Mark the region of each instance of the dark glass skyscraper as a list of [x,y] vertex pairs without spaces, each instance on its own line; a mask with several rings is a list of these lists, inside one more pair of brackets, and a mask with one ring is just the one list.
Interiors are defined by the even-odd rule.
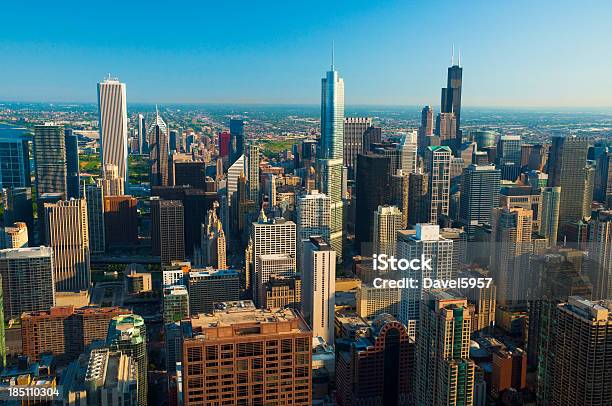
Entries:
[[475,227],[484,223],[491,223],[492,209],[499,205],[500,180],[501,176],[500,171],[493,166],[481,166],[472,164],[463,171],[463,177],[460,196],[461,200],[460,207],[460,221],[466,228],[469,239],[473,239]]
[[66,159],[67,185],[67,198],[79,198],[80,177],[79,170],[78,141],[78,136],[74,134],[72,129],[65,129],[64,133],[65,135]]
[[244,121],[237,119],[230,119],[230,167],[244,152]]
[[460,62],[456,65],[452,60],[452,66],[448,68],[447,87],[442,89],[441,106],[441,113],[455,113],[456,121],[456,131],[457,145],[461,145],[462,139],[460,128],[461,97],[462,89],[462,67],[460,67]]

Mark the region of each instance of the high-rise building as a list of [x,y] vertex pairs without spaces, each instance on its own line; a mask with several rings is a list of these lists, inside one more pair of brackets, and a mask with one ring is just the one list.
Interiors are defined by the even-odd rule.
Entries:
[[428,204],[429,186],[429,175],[423,172],[419,173],[409,174],[408,199],[408,225],[415,225],[419,223],[425,223],[429,221],[430,217],[430,213]]
[[103,404],[109,406],[138,406],[138,382],[137,365],[131,357],[119,351],[110,351],[106,348],[97,348],[84,353],[66,369],[62,383],[63,388],[64,402],[71,405],[82,404]]
[[247,179],[248,199],[255,202],[258,206],[260,199],[260,172],[259,168],[260,160],[260,147],[252,142],[247,147],[246,163],[247,162],[245,173],[247,174]]
[[518,301],[526,299],[525,293],[529,283],[527,276],[528,257],[533,252],[532,237],[533,226],[532,221],[533,211],[518,207],[493,208],[492,214],[491,249],[490,265],[498,290],[498,303],[509,306]]
[[402,135],[400,143],[398,147],[400,152],[400,168],[405,174],[413,173],[417,172],[418,157],[417,159],[417,131],[413,130]]
[[583,212],[584,200],[590,198],[585,195],[585,186],[586,174],[585,170],[588,147],[588,141],[586,138],[573,136],[561,137],[553,137],[552,147],[550,153],[548,186],[551,187],[561,186],[561,193],[559,215],[559,226],[562,231],[564,224],[581,220],[583,216]]
[[452,153],[451,149],[447,146],[439,146],[435,147],[428,147],[425,154],[425,167],[429,177],[428,194],[429,217],[428,221],[433,224],[437,224],[441,216],[448,216],[449,212],[450,174],[450,164]]
[[425,106],[421,112],[421,119],[420,132],[421,136],[429,136],[433,135],[434,127],[433,116],[434,116],[433,112],[433,108],[430,106]]
[[154,255],[159,255],[162,264],[168,264],[174,261],[181,261],[185,259],[184,228],[184,209],[181,201],[175,200],[163,200],[158,197],[151,197],[150,201],[151,205],[151,217],[152,221],[151,238]]
[[[430,269],[414,270],[407,270],[402,272],[402,277],[412,278],[420,281],[424,278],[449,279],[453,276],[453,241],[440,236],[440,229],[438,225],[424,224],[416,224],[416,233],[406,234],[398,232],[398,258],[408,260],[425,258],[431,260]],[[415,336],[417,331],[420,313],[419,309],[422,298],[422,282],[418,288],[402,289],[401,296],[400,319],[408,328],[411,336]]]
[[275,273],[270,270],[268,275],[263,275],[262,263],[259,256],[281,254],[287,256],[294,273],[296,268],[296,224],[283,218],[268,219],[262,211],[257,222],[252,223],[251,230],[250,241],[252,245],[252,257],[250,267],[252,271],[250,278],[253,283],[252,288],[253,298],[258,298],[261,294],[262,284],[268,281],[270,274]]
[[385,156],[371,153],[358,154],[357,163],[356,192],[356,219],[360,219],[355,223],[355,237],[358,251],[365,255],[371,251],[371,243],[373,224],[373,215],[380,205],[387,205],[390,201],[390,197],[391,158]]
[[130,196],[104,196],[104,224],[105,246],[135,246],[138,242],[138,226],[137,199]]
[[320,236],[329,242],[330,234],[330,198],[324,194],[315,189],[298,196],[296,200],[296,218],[297,232],[296,251],[298,266],[301,267],[301,257],[303,242],[313,236]]
[[5,319],[19,318],[24,311],[46,311],[55,305],[55,293],[53,253],[50,247],[35,247],[30,248],[10,249],[0,250],[0,274],[2,278],[4,314]]
[[317,166],[317,188],[323,193],[330,197],[330,237],[329,242],[337,254],[337,260],[341,262],[343,253],[344,223],[344,204],[343,185],[346,180],[343,161],[344,151],[344,81],[336,70],[332,61],[331,68],[321,82],[321,136],[319,146]]
[[[311,349],[312,333],[300,316],[292,309],[263,310],[254,308],[252,302],[240,301],[221,304],[220,309],[209,315],[202,314],[190,320],[190,333],[183,338],[183,350],[182,354],[184,406],[216,403],[222,395],[224,401],[233,404],[253,405],[274,403],[307,406],[311,405],[311,366],[312,353]],[[228,372],[220,375],[207,365],[223,362]]]
[[34,138],[34,157],[36,180],[36,195],[40,196],[45,193],[60,193],[65,199],[67,190],[67,171],[66,152],[64,132],[62,127],[53,125],[40,125],[35,127]]
[[309,241],[304,244],[304,249],[302,265],[302,312],[307,323],[311,326],[314,336],[319,336],[329,343],[334,342],[334,324],[336,253],[322,237],[310,237]]
[[454,65],[454,60],[450,62],[452,66],[448,68],[447,87],[442,89],[441,112],[444,113],[454,113],[456,118],[456,128],[455,133],[457,137],[457,145],[461,145],[462,140],[462,136],[460,128],[461,106],[462,80],[462,68],[459,63]]
[[218,203],[214,201],[212,209],[208,211],[206,224],[202,224],[201,235],[201,246],[200,250],[201,260],[199,266],[211,266],[216,269],[227,269],[226,249],[227,245],[225,235],[221,221],[217,215]]
[[67,201],[60,201],[56,203],[44,205],[46,229],[46,241],[53,250],[54,262],[54,278],[57,291],[79,291],[88,289],[91,281],[90,264],[90,253],[87,206],[85,199],[72,199]]
[[148,136],[150,145],[150,151],[149,155],[150,163],[150,182],[151,186],[169,186],[168,180],[169,170],[168,166],[169,158],[169,138],[168,127],[159,114],[157,110],[155,121],[149,128],[149,132]]
[[20,187],[16,188],[2,189],[2,205],[4,209],[4,224],[13,224],[17,222],[22,222],[26,223],[28,230],[28,237],[29,241],[34,241],[34,223],[33,216],[32,193],[32,189],[29,187]]
[[391,176],[390,201],[391,205],[398,207],[402,214],[401,228],[408,228],[408,219],[409,197],[409,174],[405,173],[401,170],[398,170],[395,174]]
[[372,250],[373,254],[382,255],[395,256],[397,251],[397,231],[402,229],[402,212],[395,206],[378,206],[378,208],[373,214],[373,229],[372,240],[373,246]]
[[554,314],[555,320],[554,332],[551,336],[551,350],[544,355],[548,360],[546,374],[550,375],[550,385],[544,393],[538,393],[538,398],[546,400],[541,404],[556,405],[606,405],[612,403],[612,388],[610,384],[609,372],[612,367],[612,360],[607,356],[612,350],[612,301],[591,301],[573,295],[567,302],[558,305]]
[[30,177],[30,164],[29,141],[29,137],[25,135],[19,135],[5,134],[0,130],[0,188],[20,188],[30,186],[31,182]]
[[101,179],[97,179],[97,185],[102,187],[104,196],[121,196],[125,194],[125,180],[119,176],[118,166],[109,164],[103,168],[103,175]]
[[7,362],[6,355],[7,355],[6,338],[4,310],[4,301],[2,283],[2,278],[0,274],[0,367],[3,371],[7,365],[6,360]]
[[474,238],[475,227],[482,224],[486,223],[490,224],[492,209],[499,206],[499,199],[501,172],[493,166],[481,166],[472,164],[463,171],[463,176],[461,184],[460,205],[459,215],[460,221],[464,226],[470,240]]
[[245,124],[243,120],[237,119],[230,119],[230,165],[233,165],[239,157],[245,154],[245,134],[244,130]]
[[239,273],[234,270],[193,269],[188,275],[188,280],[187,285],[189,293],[190,310],[191,314],[208,313],[213,312],[215,303],[221,302],[238,300],[240,288]]
[[497,149],[497,153],[498,163],[501,165],[509,164],[513,164],[519,167],[521,166],[522,139],[520,135],[503,135],[498,139]]
[[467,300],[444,291],[434,291],[425,291],[421,309],[420,324],[416,352],[417,367],[416,382],[416,392],[419,405],[473,405],[475,371],[476,367],[473,361],[469,358],[470,344],[471,318]]
[[147,135],[147,130],[145,116],[142,114],[138,114],[138,144],[139,146],[138,153],[142,155],[148,154],[149,150]]
[[190,303],[188,291],[186,287],[182,285],[173,285],[175,286],[164,287],[163,292],[163,320],[164,324],[176,322],[188,318],[190,314],[189,303]]
[[435,133],[439,138],[440,142],[444,145],[451,146],[456,142],[456,134],[457,124],[456,115],[451,112],[440,112],[436,117],[436,122]]
[[297,309],[301,308],[301,279],[299,275],[289,277],[277,275],[271,275],[268,281],[263,286],[264,295],[263,296],[264,300],[261,307],[270,309],[275,308],[282,308],[289,307]]
[[543,187],[541,190],[541,195],[540,204],[538,209],[539,225],[539,235],[547,239],[549,247],[555,246],[557,242],[559,219],[561,188],[559,187]]
[[81,195],[85,198],[87,206],[87,211],[89,238],[90,250],[92,254],[103,254],[105,251],[105,234],[104,211],[104,198],[103,189],[101,186],[93,185],[83,185],[81,191]]
[[230,153],[230,133],[226,131],[225,131],[218,133],[218,144],[219,156],[222,157],[228,157]]
[[363,283],[357,288],[356,299],[356,311],[359,316],[365,319],[372,319],[383,314],[389,314],[396,318],[400,317],[401,288],[375,287],[370,283]]
[[238,192],[238,180],[244,173],[244,166],[246,159],[244,155],[240,155],[228,169],[226,184],[226,204],[224,208],[221,212],[221,219],[223,223],[229,230],[231,235],[236,235],[238,228],[239,199]]
[[72,129],[65,129],[66,166],[67,176],[67,198],[80,198],[80,185],[78,140],[78,136],[74,134]]
[[612,164],[611,166],[612,151],[607,151],[598,156],[596,162],[596,171],[594,183],[594,199],[599,202],[606,203],[607,207],[611,207],[608,203],[612,194]]
[[36,311],[24,312],[21,317],[21,326],[22,352],[33,360],[40,360],[42,355],[51,354],[63,365],[75,359],[94,342],[106,338],[108,327],[111,319],[119,315],[130,313],[126,310],[116,307],[85,307],[76,309],[72,306],[64,306],[60,307],[53,307],[44,311]]
[[608,299],[612,298],[612,258],[609,256],[612,249],[612,211],[598,211],[589,223],[588,230],[589,234],[588,238],[589,266],[588,270],[593,288],[593,299]]
[[110,321],[106,338],[106,344],[110,350],[116,351],[120,351],[131,358],[137,364],[138,388],[138,406],[147,406],[148,378],[147,380],[148,370],[147,341],[146,326],[142,317],[134,314],[123,314],[115,317]]
[[0,246],[2,249],[6,249],[23,248],[28,247],[28,231],[26,223],[22,222],[16,222],[11,226],[7,226],[0,229]]
[[128,123],[126,99],[126,86],[117,79],[110,78],[98,83],[98,104],[100,143],[102,168],[105,168],[108,164],[117,166],[118,170],[118,176],[124,180],[126,184],[129,184],[128,171]]
[[366,132],[372,125],[372,119],[368,117],[348,117],[344,119],[344,149],[343,156],[344,164],[348,169],[349,178],[354,180],[357,155],[364,152],[364,137]]
[[[342,345],[337,345],[336,366],[337,404],[344,406],[373,404],[380,405],[399,405],[410,404],[413,399],[413,392],[412,377],[415,371],[414,353],[415,347],[414,341],[409,335],[406,327],[389,314],[383,314],[376,318],[369,324],[358,318],[360,324],[365,326],[357,338],[341,338]],[[351,322],[351,326],[358,324]]]

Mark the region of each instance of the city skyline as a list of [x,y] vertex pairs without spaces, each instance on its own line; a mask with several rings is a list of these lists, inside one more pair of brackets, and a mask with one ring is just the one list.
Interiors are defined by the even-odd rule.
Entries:
[[[52,28],[47,21],[68,12],[64,7],[24,10],[14,3],[5,9],[9,23],[0,29],[0,46],[7,61],[0,69],[1,99],[16,101],[88,102],[96,99],[91,87],[109,73],[127,83],[128,103],[216,103],[313,104],[318,100],[313,78],[328,64],[331,42],[335,41],[336,63],[347,83],[346,105],[432,105],[439,111],[439,87],[444,85],[444,67],[451,64],[451,47],[455,46],[455,60],[461,50],[465,87],[462,104],[466,106],[499,107],[603,107],[612,105],[605,88],[612,83],[604,68],[612,63],[609,53],[596,51],[605,48],[612,29],[602,18],[609,13],[609,5],[601,3],[585,10],[577,5],[557,4],[553,8],[544,2],[523,7],[519,4],[506,5],[480,4],[464,9],[452,2],[434,5],[390,3],[384,6],[371,4],[333,5],[327,11],[319,1],[303,5],[292,5],[288,8],[258,7],[244,3],[237,4],[242,13],[235,14],[229,5],[212,5],[202,11],[194,3],[190,17],[204,11],[207,17],[184,23],[177,9],[167,9],[168,21],[178,21],[161,35],[145,26],[129,23],[136,21],[142,8],[134,4],[105,25],[83,23],[97,18],[95,9],[80,9],[78,18],[63,18],[63,31]],[[174,60],[171,70],[150,66],[140,70],[138,62],[143,56]],[[16,26],[18,19],[11,19],[12,14],[28,16],[29,24]],[[460,20],[450,38],[440,28],[453,24]],[[228,15],[237,30],[226,30]],[[369,29],[358,29],[365,24]]]

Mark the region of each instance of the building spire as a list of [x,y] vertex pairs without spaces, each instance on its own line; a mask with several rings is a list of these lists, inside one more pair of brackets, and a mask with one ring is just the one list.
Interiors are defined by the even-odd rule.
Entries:
[[332,41],[331,58],[331,70],[334,71],[335,69],[334,59],[335,49],[334,50],[335,46],[333,39]]
[[454,59],[455,47],[453,43],[452,47],[451,60],[451,66],[454,66]]
[[458,60],[458,66],[461,67],[461,49],[459,49]]
[[158,105],[156,103],[155,107],[156,111],[156,122],[158,117],[159,119],[159,116]]

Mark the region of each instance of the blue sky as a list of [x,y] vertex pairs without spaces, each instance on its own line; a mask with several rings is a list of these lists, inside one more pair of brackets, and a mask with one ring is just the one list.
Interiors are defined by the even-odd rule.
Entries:
[[319,103],[320,79],[329,66],[332,39],[336,50],[336,66],[345,80],[346,104],[439,105],[440,88],[444,85],[452,44],[461,49],[464,72],[464,106],[612,106],[612,2],[543,1],[318,1],[204,1],[143,2],[126,0],[97,2],[93,1],[9,1],[2,5],[0,29],[0,100],[27,101],[96,101],[96,83],[108,73],[127,83],[128,102],[164,103],[179,102],[244,103]]

